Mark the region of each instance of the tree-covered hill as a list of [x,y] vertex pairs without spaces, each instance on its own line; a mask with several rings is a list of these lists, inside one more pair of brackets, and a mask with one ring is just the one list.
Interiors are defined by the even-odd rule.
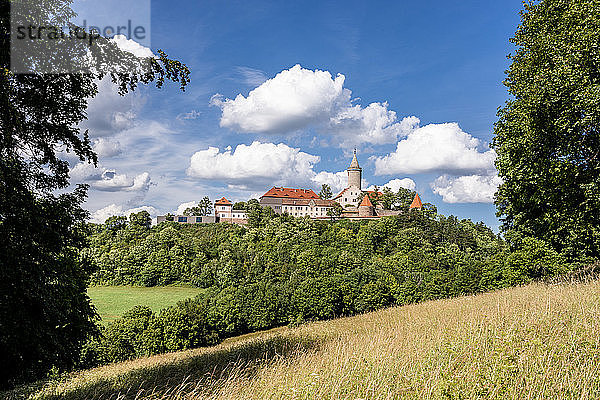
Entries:
[[92,225],[91,246],[85,253],[98,268],[91,278],[94,284],[121,284],[147,286],[187,283],[206,289],[201,296],[156,313],[137,307],[103,330],[103,336],[90,342],[85,350],[84,365],[91,365],[216,343],[224,338],[268,328],[356,314],[386,307],[480,292],[527,282],[533,279],[559,273],[569,268],[560,255],[539,241],[529,238],[520,241],[520,248],[509,249],[504,241],[483,224],[414,210],[401,215],[366,221],[317,221],[286,216],[268,216],[245,227],[225,223],[192,225],[167,222],[151,227],[145,214],[131,215],[130,220],[110,218],[104,225]]
[[[346,273],[356,269],[381,269],[381,265],[410,263],[410,273],[435,274],[461,262],[465,268],[454,271],[453,278],[471,271],[494,271],[507,250],[505,242],[481,223],[475,224],[469,220],[459,220],[455,217],[432,216],[415,211],[403,215],[362,222],[343,220],[334,222],[314,221],[307,218],[273,217],[247,228],[229,224],[211,224],[183,225],[167,222],[151,228],[134,214],[130,220],[115,224],[113,219],[102,225],[93,225],[89,253],[98,269],[92,277],[93,284],[102,284],[151,286],[186,283],[205,288],[237,283],[246,278],[283,269],[313,269],[318,272]],[[488,284],[476,279],[471,281],[468,289],[450,289],[444,295],[450,295],[489,289]]]

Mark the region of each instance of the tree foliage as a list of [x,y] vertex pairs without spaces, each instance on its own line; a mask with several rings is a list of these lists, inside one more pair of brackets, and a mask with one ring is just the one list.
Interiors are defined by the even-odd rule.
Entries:
[[205,196],[195,207],[188,208],[184,211],[183,215],[192,216],[204,216],[211,215],[213,211],[213,206],[208,196]]
[[252,227],[262,227],[266,225],[268,221],[275,217],[276,213],[271,207],[264,207],[259,204],[258,200],[254,199],[250,199],[246,204],[246,210],[248,222],[248,225]]
[[137,213],[131,213],[129,217],[129,223],[133,226],[139,227],[140,228],[144,228],[148,229],[151,225],[152,220],[150,215],[148,211],[143,210]]
[[331,217],[332,220],[341,216],[343,212],[343,208],[339,203],[335,202],[332,207],[327,210],[327,216]]
[[414,191],[400,187],[395,193],[387,187],[383,187],[383,193],[380,200],[382,205],[384,209],[389,210],[400,210],[407,211],[416,193]]
[[387,187],[384,187],[381,192],[376,185],[374,192],[362,192],[358,198],[358,205],[363,200],[364,196],[368,195],[371,202],[374,206],[381,206],[384,210],[407,211],[416,193],[410,189],[400,188],[396,193]]
[[331,188],[328,184],[323,184],[321,189],[319,193],[319,197],[322,199],[326,200],[330,199],[333,195]]
[[600,5],[598,0],[543,0],[538,2],[528,1],[521,15],[521,22],[512,41],[516,47],[515,53],[508,57],[512,60],[505,82],[511,97],[500,111],[492,146],[498,154],[496,165],[504,181],[497,194],[496,203],[505,231],[516,231],[522,236],[531,236],[547,242],[555,249],[573,258],[580,257],[600,257],[600,89],[600,20],[598,12]]
[[[94,311],[86,294],[89,275],[93,269],[87,258],[88,253],[78,251],[87,245],[85,220],[88,214],[80,207],[86,196],[86,187],[80,186],[70,193],[65,191],[69,184],[69,163],[59,157],[60,150],[74,153],[81,161],[97,162],[87,131],[81,133],[79,125],[86,117],[87,102],[99,92],[97,83],[107,72],[59,74],[16,74],[11,71],[10,34],[11,5],[26,0],[0,0],[0,235],[3,239],[0,245],[0,321],[0,387],[6,387],[18,382],[42,376],[51,368],[68,369],[78,361],[81,344],[96,332]],[[148,70],[128,69],[140,64],[140,59],[119,49],[112,41],[100,40],[88,59],[104,62],[117,59],[120,63],[110,76],[121,94],[135,89],[139,83],[155,82],[160,88],[166,79],[179,82],[184,88],[188,81],[189,72],[185,66],[168,58],[162,51],[157,58],[147,59]],[[73,15],[67,0],[29,1],[29,5],[54,22],[65,22]],[[112,232],[123,231],[124,221],[117,218],[110,221],[106,228]],[[19,61],[31,65],[37,62],[60,62],[59,57],[34,61],[23,59]],[[108,54],[121,57],[104,57]]]

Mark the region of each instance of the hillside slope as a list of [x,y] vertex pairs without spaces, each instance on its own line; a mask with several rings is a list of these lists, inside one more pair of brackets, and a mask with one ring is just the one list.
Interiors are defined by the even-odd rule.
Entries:
[[35,398],[133,398],[248,399],[330,399],[461,398],[554,398],[600,398],[600,282],[586,284],[549,286],[538,284],[475,296],[430,302],[384,310],[359,316],[309,324],[293,329],[281,329],[230,340],[216,347],[157,356],[85,371],[60,384],[51,385],[36,394]]

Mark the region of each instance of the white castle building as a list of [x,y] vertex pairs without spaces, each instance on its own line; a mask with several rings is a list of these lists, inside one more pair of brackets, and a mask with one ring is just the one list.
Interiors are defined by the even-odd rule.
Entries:
[[[314,219],[329,219],[328,211],[338,204],[344,208],[341,218],[358,219],[375,219],[383,216],[398,215],[401,211],[384,210],[380,204],[374,206],[371,200],[383,195],[380,191],[362,191],[362,169],[359,165],[356,154],[356,150],[354,150],[352,161],[347,169],[348,178],[347,182],[348,186],[331,200],[320,198],[312,189],[302,189],[278,187],[273,187],[260,197],[260,204],[265,207],[270,207],[278,214],[287,214],[297,217],[310,217]],[[233,204],[224,197],[214,202],[214,216],[177,216],[158,216],[157,223],[167,220],[183,223],[198,223],[225,222],[243,224],[247,223],[247,213],[243,210],[233,210]],[[417,193],[410,208],[422,208],[422,203]]]

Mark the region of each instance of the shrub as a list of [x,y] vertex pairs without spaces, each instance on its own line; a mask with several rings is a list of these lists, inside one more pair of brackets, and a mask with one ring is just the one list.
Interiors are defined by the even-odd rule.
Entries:
[[122,318],[120,318],[109,324],[107,328],[103,330],[103,336],[98,345],[97,353],[99,361],[104,363],[122,361],[133,358],[155,354],[162,352],[164,348],[160,326],[154,314],[149,307],[137,306],[125,313]]
[[179,303],[175,306],[167,308],[161,311],[158,318],[162,327],[162,344],[167,351],[173,351],[211,345],[218,342],[218,334],[214,328],[209,324],[205,307],[198,300],[188,299]]
[[517,248],[506,257],[503,268],[503,286],[511,286],[528,283],[535,279],[555,276],[568,271],[570,267],[564,257],[553,249],[549,244],[539,239],[531,237],[517,238],[513,236],[513,241]]

